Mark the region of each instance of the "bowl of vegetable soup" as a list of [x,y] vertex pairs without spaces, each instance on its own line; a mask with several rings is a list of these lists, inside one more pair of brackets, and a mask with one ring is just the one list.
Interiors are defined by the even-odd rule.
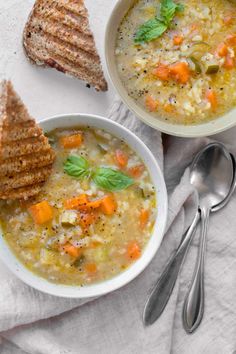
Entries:
[[215,134],[234,126],[236,121],[236,2],[229,0],[214,0],[214,4],[208,0],[119,0],[112,13],[107,26],[105,45],[106,58],[109,74],[115,87],[125,104],[142,120],[149,125],[163,132],[173,135],[187,137],[205,136]]
[[0,238],[0,258],[15,275],[34,288],[52,295],[71,298],[85,298],[105,294],[121,287],[131,281],[145,269],[154,256],[161,243],[164,234],[167,216],[167,193],[162,173],[158,163],[150,151],[140,139],[124,127],[106,118],[84,114],[70,114],[50,118],[39,122],[47,136],[56,156],[51,175],[39,194],[33,200],[23,201],[1,201],[0,210],[1,233]]

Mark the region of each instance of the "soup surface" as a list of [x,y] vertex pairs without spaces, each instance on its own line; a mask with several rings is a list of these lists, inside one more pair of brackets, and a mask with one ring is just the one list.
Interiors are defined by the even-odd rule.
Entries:
[[0,202],[0,218],[4,236],[11,249],[27,268],[52,282],[73,285],[86,285],[111,278],[125,270],[136,260],[140,257],[150,237],[156,216],[156,199],[154,187],[151,181],[149,173],[139,156],[122,141],[101,130],[95,130],[88,127],[84,129],[55,130],[48,135],[57,157],[51,176],[36,199],[28,201],[16,202],[4,201]]
[[[236,5],[235,1],[221,0],[182,0],[174,2],[170,0],[138,0],[129,11],[121,24],[118,32],[116,50],[116,57],[119,75],[129,95],[139,104],[156,117],[160,117],[173,123],[186,124],[195,124],[210,120],[227,112],[236,105]],[[172,14],[162,9],[166,7],[176,7]]]

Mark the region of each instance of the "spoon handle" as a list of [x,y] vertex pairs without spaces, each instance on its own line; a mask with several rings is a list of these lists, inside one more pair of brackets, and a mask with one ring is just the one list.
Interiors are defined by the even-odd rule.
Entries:
[[190,244],[195,233],[196,227],[200,219],[200,213],[198,210],[191,225],[182,239],[180,244],[178,248],[171,258],[158,281],[151,293],[151,294],[146,303],[143,314],[143,321],[145,325],[150,325],[154,323],[159,317],[162,313],[166,306],[173,290],[181,267]]
[[204,309],[204,264],[206,244],[206,236],[208,228],[209,220],[210,209],[204,208],[201,211],[202,227],[200,241],[200,245],[197,262],[190,288],[184,303],[183,312],[183,325],[187,333],[193,333],[197,328],[201,322],[203,317]]

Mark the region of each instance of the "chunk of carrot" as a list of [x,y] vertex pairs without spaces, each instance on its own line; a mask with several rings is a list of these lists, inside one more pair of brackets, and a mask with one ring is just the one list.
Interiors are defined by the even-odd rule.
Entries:
[[92,224],[94,224],[98,216],[91,212],[92,213],[88,213],[82,212],[84,213],[80,213],[78,219],[79,217],[79,225],[81,226],[83,230],[87,230]]
[[139,246],[137,242],[135,241],[128,243],[127,251],[127,255],[129,259],[130,258],[134,260],[138,259],[141,255],[141,251]]
[[87,263],[85,266],[85,271],[89,273],[96,273],[97,271],[97,267],[95,263]]
[[139,216],[140,225],[141,229],[144,229],[148,222],[149,218],[149,211],[146,209],[142,209]]
[[217,48],[216,52],[218,55],[218,56],[222,57],[226,57],[228,53],[228,49],[227,45],[223,42],[224,43],[220,43]]
[[86,210],[91,211],[94,209],[96,209],[100,207],[102,203],[102,199],[96,199],[98,200],[89,201],[85,207],[82,209]]
[[129,168],[128,172],[133,178],[137,178],[141,176],[144,170],[144,165],[140,164],[140,165],[133,166]]
[[127,166],[128,162],[128,158],[127,154],[123,151],[119,149],[118,148],[115,152],[115,157],[117,165],[121,168],[125,168]]
[[153,75],[162,81],[168,81],[169,79],[169,68],[166,64],[160,63],[159,63],[157,67],[152,71]]
[[226,43],[231,46],[235,46],[236,44],[236,34],[231,34],[227,36],[226,39]]
[[65,209],[70,210],[76,210],[88,212],[93,210],[99,208],[102,202],[102,199],[99,199],[91,201],[88,200],[88,196],[85,194],[80,195],[80,196],[64,201],[64,205]]
[[83,139],[82,134],[78,133],[78,134],[67,136],[61,138],[60,141],[61,146],[62,146],[66,149],[68,149],[77,148],[81,146]]
[[85,209],[89,201],[88,202],[88,198],[86,194],[83,194],[79,196],[74,198],[70,199],[64,201],[64,205],[65,209],[70,210],[78,209],[79,208],[83,209],[83,206]]
[[64,205],[66,209],[70,209],[68,210],[74,209],[87,212],[99,208],[102,202],[102,200],[100,199],[89,201],[87,196],[88,195],[84,194],[78,197],[70,199],[65,201]]
[[172,64],[169,68],[171,77],[176,81],[182,84],[186,84],[189,80],[190,78],[190,70],[188,64],[185,62],[179,62]]
[[173,38],[173,44],[176,45],[181,45],[183,43],[184,37],[181,35],[175,35]]
[[229,70],[234,68],[235,64],[234,58],[230,57],[230,55],[227,55],[225,59],[224,66],[223,64],[224,68],[225,68]]
[[82,253],[81,249],[78,248],[69,243],[66,243],[62,248],[64,252],[68,254],[73,257],[78,258],[81,254]]
[[102,198],[101,203],[101,204],[100,208],[102,212],[106,215],[112,215],[116,212],[117,206],[116,199],[115,201],[114,195],[110,194]]
[[35,223],[39,225],[46,223],[52,220],[53,218],[53,210],[52,208],[47,201],[43,201],[39,203],[34,205],[33,205],[28,209]]
[[217,96],[215,91],[209,89],[209,90],[206,91],[206,99],[210,102],[212,110],[215,111],[216,109],[218,104],[217,100]]
[[155,100],[154,100],[152,96],[148,95],[145,100],[146,107],[147,107],[150,112],[152,112],[156,111],[158,106],[158,102]]

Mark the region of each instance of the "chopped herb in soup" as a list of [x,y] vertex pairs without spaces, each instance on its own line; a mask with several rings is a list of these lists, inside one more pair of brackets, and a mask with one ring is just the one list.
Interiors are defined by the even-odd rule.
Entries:
[[129,94],[134,100],[154,116],[179,124],[195,124],[213,119],[231,110],[236,104],[236,3],[232,0],[202,0],[198,1],[194,0],[137,0],[124,18],[118,31],[116,50],[116,57],[118,69],[121,79]]
[[27,268],[52,282],[71,285],[85,285],[109,279],[122,272],[140,257],[150,237],[156,216],[156,200],[155,191],[148,171],[142,160],[137,155],[127,144],[115,137],[101,130],[88,129],[77,129],[55,130],[49,134],[50,141],[56,153],[56,161],[53,167],[53,172],[37,197],[32,200],[18,202],[2,201],[0,205],[0,219],[4,236],[11,249]]

